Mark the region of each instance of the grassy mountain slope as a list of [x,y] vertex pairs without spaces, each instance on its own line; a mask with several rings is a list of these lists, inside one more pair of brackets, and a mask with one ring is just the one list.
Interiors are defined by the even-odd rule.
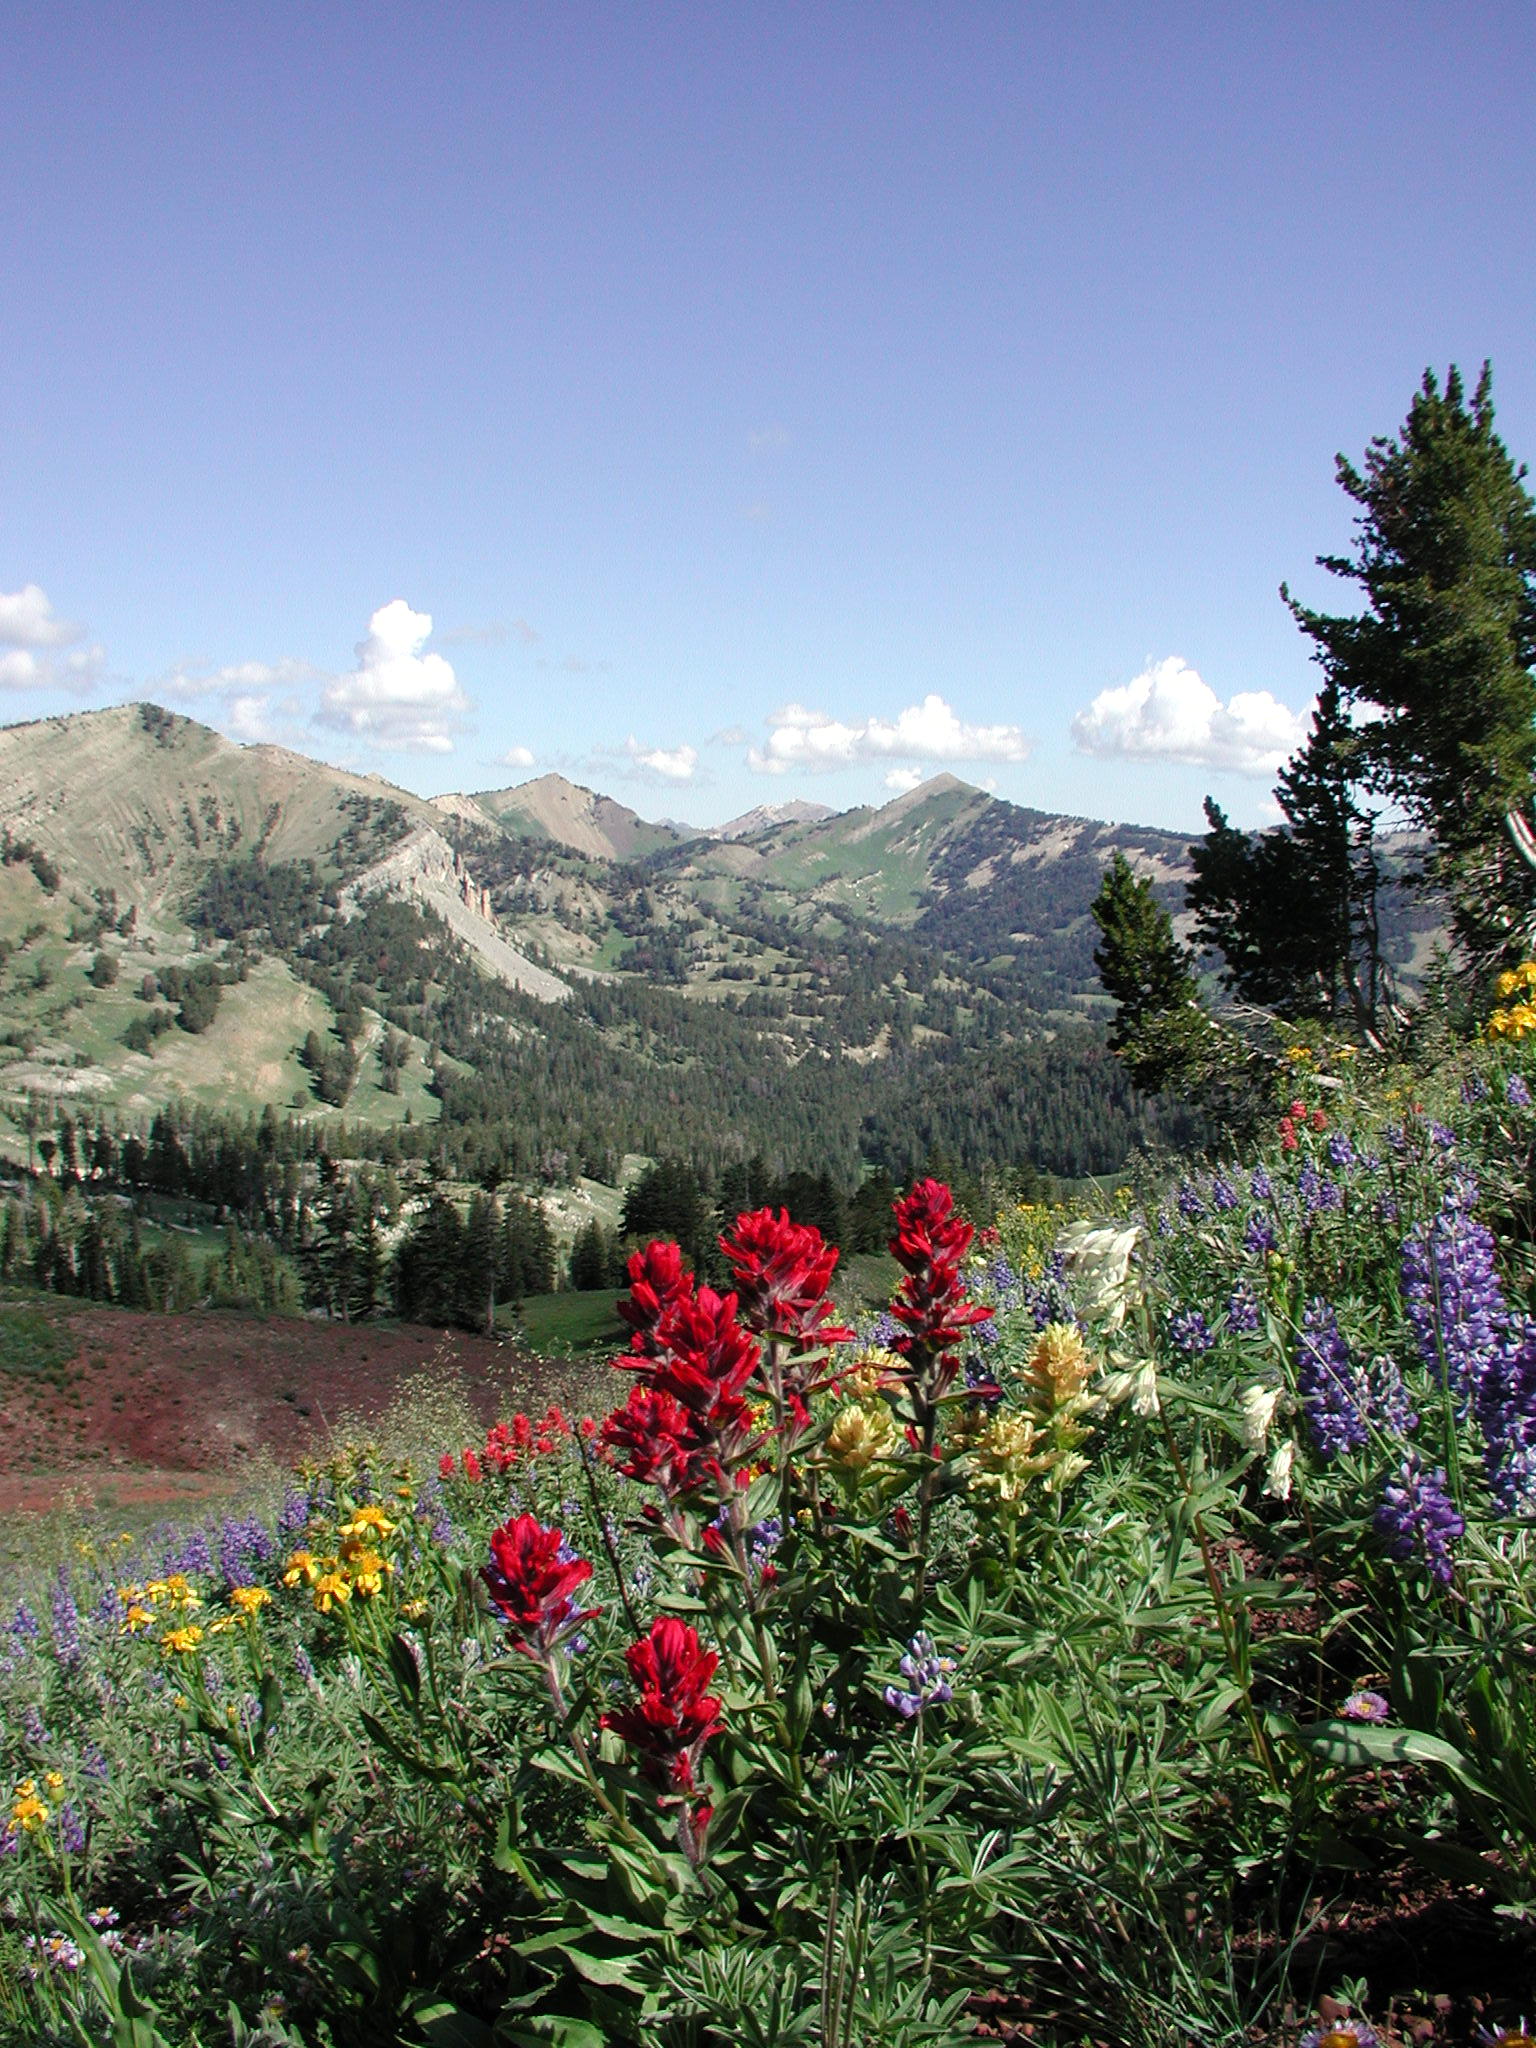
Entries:
[[273,747],[243,748],[153,706],[129,706],[0,731],[0,1014],[0,1107],[40,1093],[133,1115],[168,1099],[387,1125],[439,1121],[459,1150],[506,1171],[556,1156],[590,1166],[617,1152],[774,1150],[783,1160],[855,1172],[860,1156],[906,1157],[919,1128],[939,1147],[964,1130],[967,1091],[998,1106],[983,1120],[1000,1148],[1075,1172],[1110,1162],[1116,1141],[1072,1132],[1091,1096],[1126,1142],[1142,1111],[1106,1091],[1090,1037],[1073,1034],[1096,1000],[1086,911],[1112,843],[1172,882],[1185,852],[1181,840],[1020,810],[945,774],[885,806],[825,816],[798,804],[739,839],[690,836],[559,778],[429,802]]

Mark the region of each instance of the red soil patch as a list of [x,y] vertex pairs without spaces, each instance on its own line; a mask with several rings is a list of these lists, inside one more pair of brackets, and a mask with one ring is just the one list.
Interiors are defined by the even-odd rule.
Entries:
[[74,1360],[54,1375],[0,1372],[0,1513],[48,1508],[64,1494],[107,1503],[178,1503],[212,1496],[239,1484],[255,1454],[266,1451],[284,1464],[325,1448],[341,1421],[376,1416],[423,1375],[458,1389],[486,1423],[524,1406],[571,1399],[574,1367],[528,1357],[504,1342],[407,1326],[346,1325],[211,1312],[164,1316],[72,1302],[49,1304],[49,1321],[76,1346]]

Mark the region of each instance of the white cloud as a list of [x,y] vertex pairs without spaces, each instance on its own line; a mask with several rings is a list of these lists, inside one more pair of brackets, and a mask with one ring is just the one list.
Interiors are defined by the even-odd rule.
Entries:
[[633,771],[642,779],[678,784],[693,780],[699,758],[697,750],[686,743],[672,749],[644,746],[631,735],[623,749],[633,764]]
[[88,691],[98,678],[105,664],[105,651],[98,645],[83,645],[85,628],[55,617],[51,604],[41,586],[29,583],[14,593],[0,592],[0,689],[21,690],[61,687]]
[[421,652],[433,628],[430,615],[414,612],[404,600],[396,598],[379,609],[370,618],[368,636],[357,645],[358,667],[328,684],[315,722],[381,747],[444,752],[453,750],[452,729],[469,704],[450,663],[440,654]]
[[1274,774],[1305,739],[1309,714],[1293,712],[1267,691],[1236,693],[1225,705],[1183,657],[1169,656],[1150,665],[1126,685],[1103,690],[1072,722],[1072,735],[1079,750],[1092,755],[1179,762],[1259,776]]
[[919,786],[923,779],[921,771],[915,768],[894,769],[884,777],[883,785],[886,789],[898,794],[905,793]]
[[0,593],[0,644],[24,648],[39,648],[69,645],[85,637],[83,628],[54,617],[50,601],[39,585],[28,584],[15,593]]
[[748,447],[754,454],[783,447],[788,443],[789,434],[781,423],[772,423],[762,427],[750,430],[748,434]]
[[1031,744],[1020,727],[1008,725],[975,726],[964,723],[942,697],[932,692],[919,704],[905,708],[891,721],[873,717],[852,725],[792,703],[769,717],[770,734],[765,747],[749,751],[748,765],[759,773],[781,774],[790,770],[831,771],[895,757],[930,762],[1021,761],[1028,757]]
[[231,699],[277,688],[288,688],[322,679],[323,672],[300,660],[286,658],[274,663],[247,661],[213,669],[194,662],[183,663],[169,673],[146,686],[158,697],[183,702],[216,695]]
[[523,745],[514,745],[497,759],[497,765],[518,769],[527,769],[534,766],[536,758],[532,750]]

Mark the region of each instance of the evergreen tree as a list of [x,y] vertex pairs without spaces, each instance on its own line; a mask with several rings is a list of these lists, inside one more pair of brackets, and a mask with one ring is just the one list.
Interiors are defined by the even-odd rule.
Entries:
[[1114,852],[1090,911],[1102,937],[1093,955],[1103,987],[1118,1007],[1107,1038],[1135,1084],[1153,1091],[1189,1080],[1210,1035],[1211,1024],[1200,1008],[1190,950],[1176,939],[1169,912],[1157,902],[1151,878],[1137,876],[1122,852]]
[[1382,980],[1376,909],[1378,875],[1371,814],[1357,800],[1354,771],[1356,736],[1332,680],[1320,694],[1307,744],[1281,773],[1275,794],[1286,823],[1261,835],[1235,831],[1212,798],[1204,804],[1210,831],[1190,852],[1195,875],[1185,894],[1200,939],[1223,954],[1225,985],[1243,1000],[1293,1016],[1350,1017],[1364,1033],[1373,1030]]
[[1373,440],[1360,469],[1340,455],[1337,480],[1361,510],[1352,555],[1319,558],[1322,567],[1360,587],[1366,607],[1356,616],[1317,613],[1281,592],[1343,702],[1381,714],[1358,735],[1371,786],[1397,801],[1434,840],[1425,879],[1446,888],[1455,930],[1470,962],[1480,969],[1526,945],[1536,897],[1536,873],[1519,854],[1505,824],[1531,800],[1536,748],[1536,507],[1494,426],[1490,368],[1485,365],[1469,404],[1454,366],[1443,388],[1428,370],[1399,436]]

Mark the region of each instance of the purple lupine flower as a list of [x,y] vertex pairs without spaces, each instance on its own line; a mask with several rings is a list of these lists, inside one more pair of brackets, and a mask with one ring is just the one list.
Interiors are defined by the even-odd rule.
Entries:
[[110,1765],[106,1756],[100,1748],[93,1744],[86,1747],[82,1754],[82,1769],[85,1775],[97,1781],[106,1781],[110,1776]]
[[1037,1279],[1023,1282],[1021,1290],[1021,1302],[1037,1331],[1054,1322],[1076,1322],[1076,1316],[1066,1284],[1064,1259],[1058,1254],[1052,1254],[1041,1276]]
[[1322,1205],[1322,1181],[1314,1166],[1309,1160],[1302,1168],[1297,1179],[1297,1194],[1303,1212],[1309,1216],[1315,1214]]
[[315,1668],[303,1644],[299,1643],[294,1646],[294,1665],[296,1673],[303,1682],[308,1683],[315,1681]]
[[1171,1342],[1187,1356],[1194,1357],[1210,1350],[1216,1340],[1199,1308],[1191,1307],[1179,1312],[1170,1318],[1168,1331]]
[[1238,1197],[1229,1179],[1219,1173],[1213,1177],[1210,1186],[1210,1197],[1212,1208],[1219,1213],[1230,1212],[1238,1206]]
[[1277,1235],[1271,1220],[1256,1212],[1249,1220],[1244,1233],[1244,1248],[1252,1255],[1263,1256],[1277,1249]]
[[1490,1490],[1505,1512],[1512,1514],[1536,1512],[1536,1323],[1525,1318],[1484,1363],[1474,1389],[1473,1406],[1484,1437],[1484,1468]]
[[1400,1155],[1407,1150],[1407,1138],[1404,1125],[1399,1122],[1390,1122],[1384,1128],[1383,1134],[1391,1150]]
[[1199,1193],[1192,1183],[1185,1181],[1179,1187],[1176,1198],[1176,1205],[1180,1214],[1187,1220],[1194,1220],[1206,1213],[1206,1205]]
[[1445,1469],[1426,1470],[1416,1452],[1409,1451],[1396,1479],[1388,1482],[1374,1518],[1375,1529],[1385,1542],[1389,1555],[1402,1561],[1417,1555],[1440,1584],[1450,1584],[1454,1574],[1453,1546],[1465,1532],[1465,1522],[1449,1496]]
[[1307,1420],[1320,1455],[1327,1459],[1343,1451],[1364,1449],[1370,1437],[1361,1399],[1362,1389],[1330,1304],[1316,1298],[1306,1307],[1296,1357],[1297,1382]]
[[86,1846],[86,1833],[80,1815],[71,1801],[62,1807],[59,1814],[59,1843],[66,1853],[77,1856],[83,1854]]
[[940,1656],[930,1635],[920,1630],[911,1640],[899,1667],[911,1690],[892,1685],[885,1687],[884,1694],[885,1702],[905,1719],[911,1719],[929,1706],[947,1703],[954,1697],[947,1676],[955,1670],[955,1660]]
[[1335,1128],[1330,1135],[1327,1148],[1327,1155],[1331,1164],[1337,1168],[1344,1169],[1354,1164],[1356,1156],[1349,1134],[1343,1128]]
[[171,1576],[178,1572],[190,1576],[211,1574],[213,1570],[213,1557],[206,1530],[198,1528],[188,1533],[179,1546],[166,1551],[160,1576]]
[[40,1622],[23,1600],[16,1605],[12,1620],[9,1625],[9,1631],[18,1642],[29,1642],[36,1639],[40,1632]]
[[50,1603],[54,1649],[59,1662],[67,1669],[72,1668],[79,1662],[81,1651],[79,1614],[66,1569],[60,1568]]
[[1427,1125],[1427,1132],[1431,1143],[1436,1149],[1448,1153],[1454,1149],[1456,1142],[1454,1133],[1444,1123],[1431,1119]]
[[1494,1241],[1491,1233],[1472,1213],[1478,1190],[1469,1176],[1459,1176],[1451,1185],[1434,1220],[1409,1232],[1402,1249],[1402,1287],[1406,1316],[1415,1333],[1423,1360],[1433,1376],[1446,1384],[1464,1410],[1471,1400],[1483,1371],[1502,1343],[1510,1318],[1494,1269]]
[[1330,1178],[1325,1177],[1321,1181],[1318,1192],[1318,1208],[1322,1211],[1338,1211],[1343,1207],[1342,1192],[1337,1182]]
[[276,1532],[285,1544],[306,1527],[312,1511],[312,1500],[308,1489],[289,1487],[276,1517]]
[[1460,1097],[1464,1106],[1472,1107],[1486,1100],[1489,1091],[1486,1082],[1481,1075],[1474,1074],[1463,1079],[1460,1085]]
[[1389,1225],[1397,1222],[1399,1217],[1399,1206],[1395,1197],[1390,1194],[1382,1194],[1373,1205],[1373,1215],[1378,1224]]
[[22,1720],[23,1733],[27,1741],[35,1747],[47,1747],[49,1739],[48,1733],[42,1713],[37,1706],[29,1704],[23,1711]]
[[1395,1359],[1389,1354],[1379,1354],[1372,1359],[1364,1374],[1364,1385],[1368,1416],[1371,1423],[1393,1437],[1402,1438],[1418,1427],[1419,1418],[1411,1403],[1411,1398]]
[[1255,1167],[1250,1175],[1249,1190],[1251,1198],[1257,1202],[1270,1200],[1273,1195],[1273,1183],[1265,1168],[1261,1165]]
[[1255,1334],[1260,1329],[1260,1311],[1258,1302],[1251,1288],[1244,1284],[1235,1289],[1229,1297],[1226,1309],[1226,1325],[1228,1334]]
[[1508,1077],[1505,1084],[1505,1101],[1512,1108],[1525,1109],[1531,1106],[1532,1098],[1529,1086],[1521,1074],[1515,1073]]

